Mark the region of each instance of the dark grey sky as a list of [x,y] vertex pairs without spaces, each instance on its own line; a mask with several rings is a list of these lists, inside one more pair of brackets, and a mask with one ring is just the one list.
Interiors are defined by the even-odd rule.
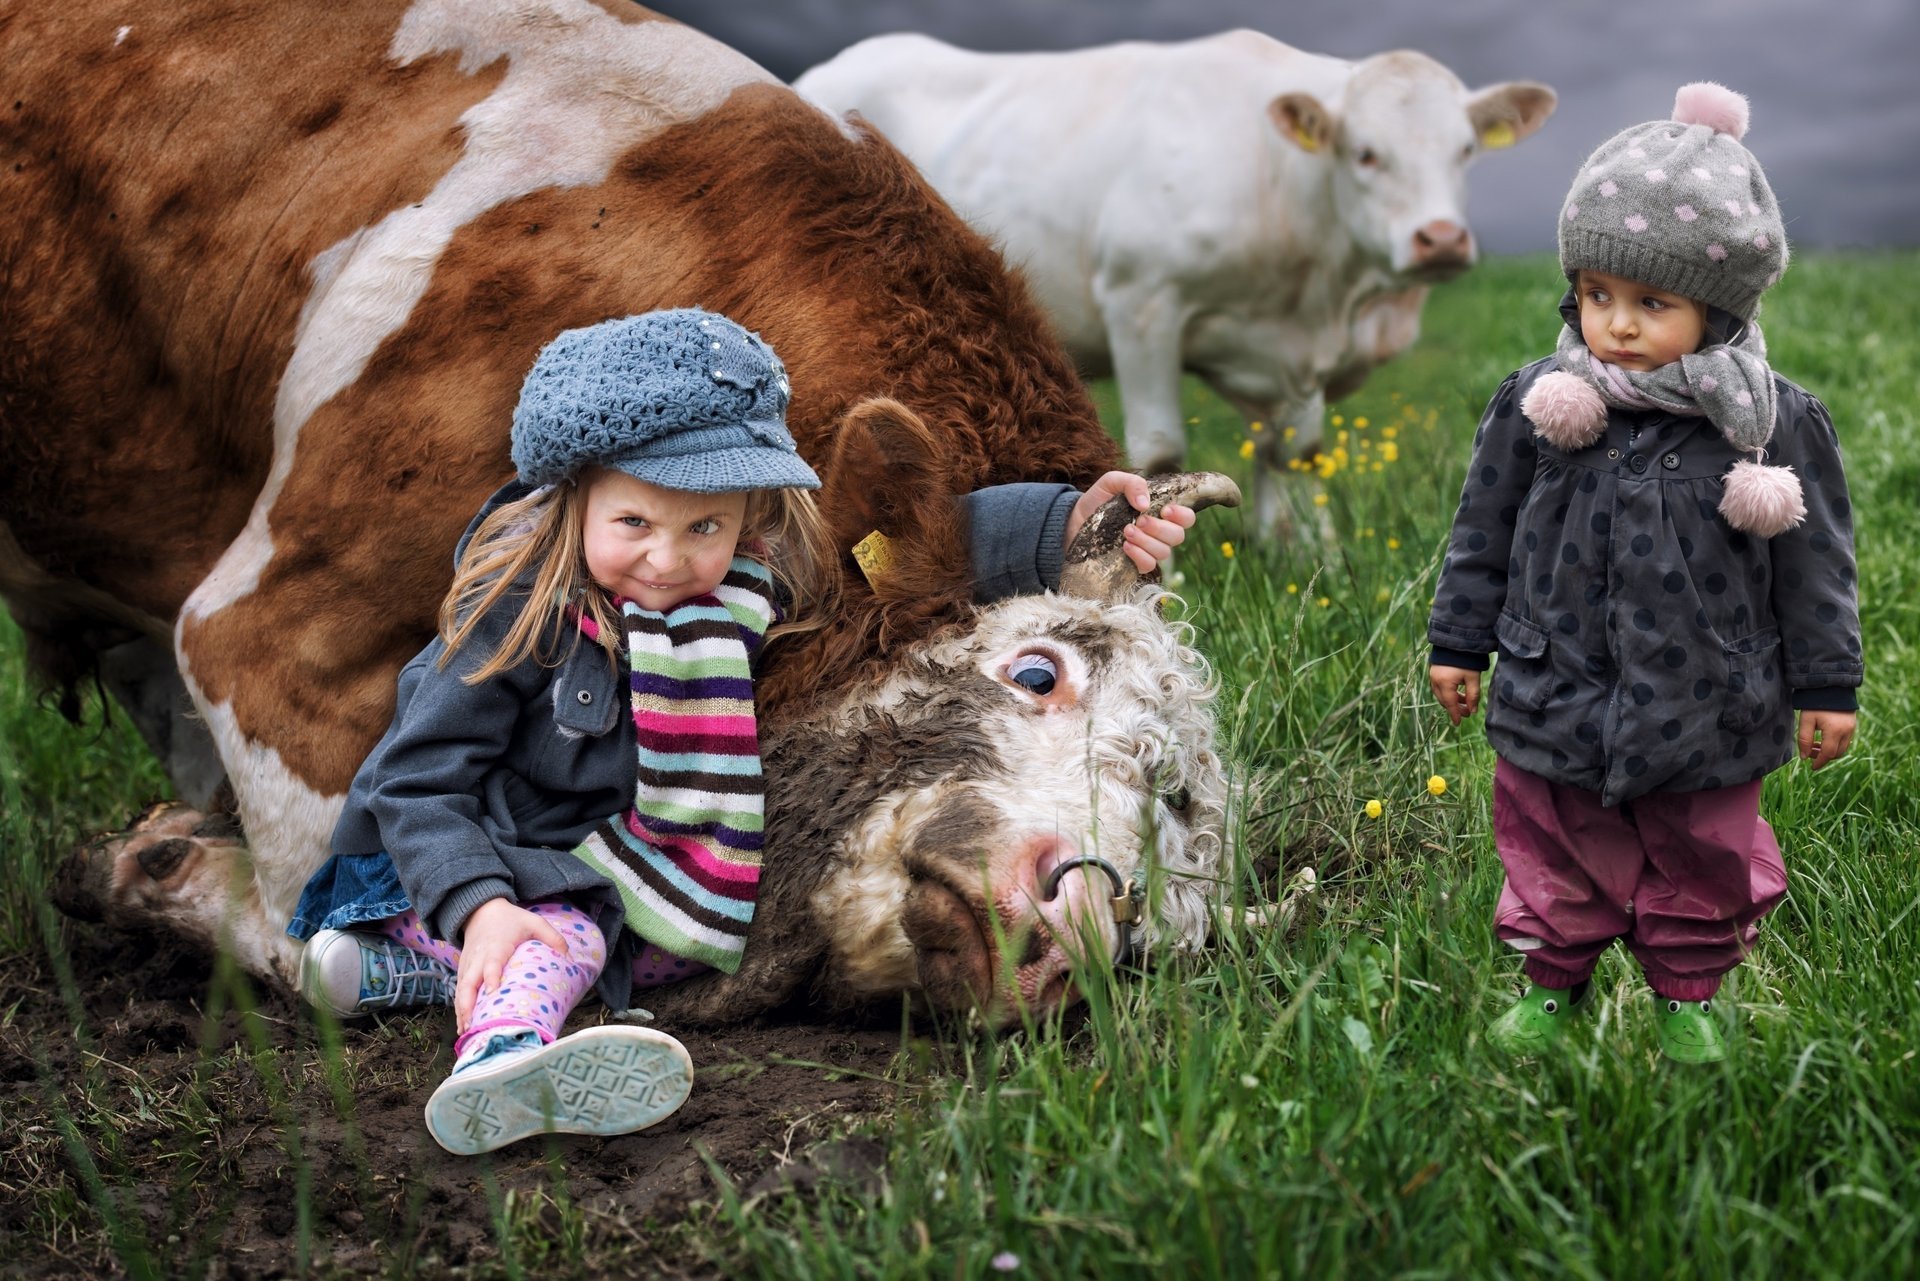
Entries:
[[1542,132],[1510,152],[1487,155],[1471,172],[1469,213],[1484,247],[1495,253],[1551,248],[1556,210],[1581,158],[1607,136],[1625,126],[1668,114],[1676,87],[1693,79],[1719,80],[1752,99],[1752,123],[1746,139],[1777,191],[1792,242],[1801,246],[1920,245],[1920,0],[1431,0],[839,0],[662,0],[649,6],[709,32],[789,79],[867,35],[911,29],[980,50],[1062,49],[1123,39],[1182,39],[1245,25],[1304,49],[1354,59],[1397,46],[1419,49],[1447,64],[1472,88],[1501,79],[1534,79],[1553,85],[1560,107]]

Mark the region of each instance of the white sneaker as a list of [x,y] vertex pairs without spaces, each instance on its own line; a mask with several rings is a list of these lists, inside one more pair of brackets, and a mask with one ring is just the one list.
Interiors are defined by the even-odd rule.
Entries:
[[313,1005],[343,1019],[388,1009],[451,1004],[456,972],[436,959],[375,933],[329,929],[320,931],[309,940],[301,959],[300,993]]
[[436,1089],[425,1107],[425,1121],[434,1139],[448,1151],[462,1156],[487,1152],[541,1132],[616,1135],[644,1129],[672,1115],[686,1100],[693,1086],[691,1057],[676,1039],[652,1028],[606,1025],[582,1030],[537,1048],[508,1048],[461,1067]]

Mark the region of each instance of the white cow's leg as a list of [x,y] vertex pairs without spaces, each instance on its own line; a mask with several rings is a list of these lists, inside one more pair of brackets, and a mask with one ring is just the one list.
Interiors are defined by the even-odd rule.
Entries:
[[1184,315],[1177,293],[1168,288],[1106,287],[1096,280],[1095,292],[1103,311],[1124,420],[1124,435],[1130,464],[1138,472],[1153,474],[1180,470],[1186,451],[1186,439],[1180,401],[1181,343]]
[[1255,529],[1278,538],[1290,538],[1305,524],[1325,534],[1331,531],[1325,508],[1312,506],[1310,495],[1318,486],[1302,483],[1302,473],[1289,470],[1287,463],[1294,459],[1315,460],[1322,444],[1325,409],[1323,396],[1317,391],[1298,403],[1276,407],[1270,421],[1271,433],[1263,432],[1256,450],[1252,503]]

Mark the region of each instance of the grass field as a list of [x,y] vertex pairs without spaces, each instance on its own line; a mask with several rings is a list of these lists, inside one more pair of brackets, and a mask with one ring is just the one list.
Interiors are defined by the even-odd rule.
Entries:
[[[1091,988],[1087,1010],[1004,1038],[900,1036],[884,1099],[854,1126],[884,1144],[884,1157],[790,1193],[722,1189],[686,1214],[625,1226],[639,1256],[569,1197],[565,1170],[519,1203],[476,1172],[486,1234],[460,1270],[490,1276],[683,1272],[799,1278],[955,1276],[1902,1276],[1920,1267],[1920,611],[1919,254],[1804,256],[1769,298],[1765,320],[1775,366],[1825,399],[1841,432],[1857,516],[1868,678],[1853,756],[1817,776],[1795,765],[1769,779],[1765,804],[1787,854],[1792,892],[1729,987],[1734,1054],[1725,1065],[1681,1070],[1656,1055],[1649,997],[1623,954],[1602,963],[1597,1016],[1551,1061],[1510,1063],[1482,1042],[1482,1029],[1516,989],[1517,964],[1489,935],[1499,873],[1489,834],[1490,755],[1477,722],[1453,730],[1426,693],[1424,627],[1433,581],[1479,408],[1503,375],[1551,348],[1558,286],[1549,259],[1493,260],[1433,296],[1420,346],[1339,407],[1330,431],[1346,463],[1300,481],[1303,512],[1323,493],[1336,538],[1255,546],[1229,513],[1206,515],[1181,564],[1184,610],[1217,670],[1231,758],[1250,786],[1237,893],[1248,900],[1303,865],[1320,871],[1322,891],[1291,932],[1239,932],[1202,960]],[[123,731],[71,730],[23,693],[18,634],[0,641],[0,831],[8,875],[0,901],[0,969],[36,978],[0,987],[0,1259],[113,1259],[134,1275],[208,1271],[225,1219],[135,1213],[135,1201],[217,1197],[233,1169],[196,1154],[222,1089],[312,1087],[352,1108],[347,1080],[420,1049],[423,1034],[399,1020],[341,1050],[326,1032],[288,1047],[215,995],[197,1045],[203,1086],[135,1118],[137,1092],[94,1064],[56,1074],[15,1029],[23,1010],[57,1005],[82,1045],[96,1014],[68,980],[71,931],[45,907],[42,867],[164,786]],[[283,1153],[293,1248],[277,1266],[408,1274],[405,1250],[333,1257],[341,1220],[319,1224],[296,1122],[261,1140]],[[1238,419],[1197,387],[1190,390],[1196,463],[1245,477]]]

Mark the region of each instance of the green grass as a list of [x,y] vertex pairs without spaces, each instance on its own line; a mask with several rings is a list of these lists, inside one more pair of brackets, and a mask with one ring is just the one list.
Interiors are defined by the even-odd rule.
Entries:
[[[1420,346],[1339,407],[1352,466],[1298,485],[1303,514],[1323,490],[1335,538],[1250,544],[1233,513],[1205,515],[1181,564],[1186,612],[1219,674],[1227,741],[1249,788],[1236,896],[1248,902],[1298,866],[1319,868],[1323,890],[1292,932],[1234,931],[1209,956],[1111,985],[1093,977],[1087,1013],[1002,1038],[959,1036],[900,1056],[904,1101],[884,1134],[891,1155],[877,1180],[787,1195],[731,1196],[692,1229],[689,1248],[723,1273],[809,1277],[984,1276],[1013,1256],[1019,1276],[1637,1276],[1908,1275],[1920,1260],[1920,872],[1920,465],[1914,408],[1920,341],[1920,254],[1804,256],[1769,298],[1765,320],[1775,366],[1825,399],[1841,432],[1857,516],[1868,679],[1853,756],[1816,776],[1796,765],[1769,779],[1765,805],[1786,851],[1792,891],[1733,982],[1735,1054],[1727,1064],[1689,1071],[1664,1064],[1654,1051],[1650,1003],[1629,961],[1614,952],[1600,969],[1597,1009],[1566,1053],[1544,1063],[1506,1061],[1483,1043],[1481,1031],[1514,990],[1515,960],[1491,939],[1489,920],[1500,877],[1488,827],[1491,760],[1477,721],[1453,730],[1426,693],[1424,627],[1434,577],[1479,409],[1506,372],[1551,349],[1559,284],[1548,259],[1495,260],[1433,295]],[[0,960],[48,964],[33,869],[162,787],[124,733],[73,732],[26,706],[16,637],[0,653],[0,836],[16,869],[0,903]],[[501,1266],[595,1271],[592,1250],[529,1224],[573,1221],[563,1199],[537,1212],[500,1202]],[[56,1177],[9,1193],[39,1198],[38,1224],[115,1237],[110,1161],[93,1185]],[[1195,385],[1195,462],[1245,478],[1238,418]],[[1392,425],[1398,458],[1373,471]]]

